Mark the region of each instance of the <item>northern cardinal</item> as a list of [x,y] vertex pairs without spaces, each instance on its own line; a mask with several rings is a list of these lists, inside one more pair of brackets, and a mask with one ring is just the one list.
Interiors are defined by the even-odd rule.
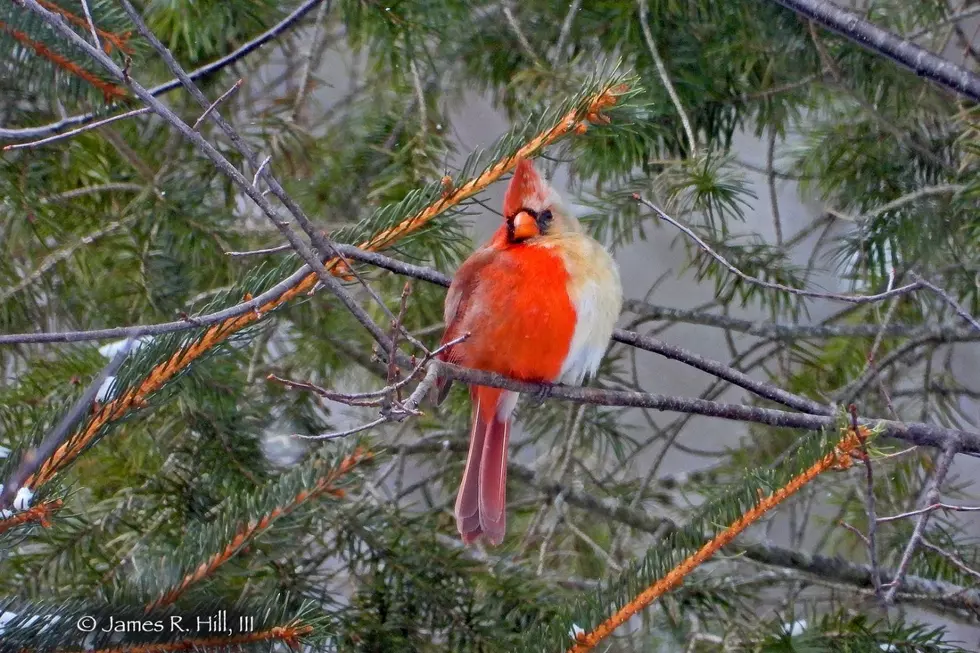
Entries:
[[[459,268],[445,299],[443,346],[469,332],[468,338],[445,348],[438,358],[471,369],[494,372],[527,382],[560,382],[577,385],[597,371],[622,306],[622,290],[617,265],[602,245],[583,232],[579,222],[564,209],[557,193],[540,177],[529,160],[520,159],[505,194],[503,207],[504,221],[489,242],[472,254]],[[502,542],[506,528],[505,493],[508,445],[512,416],[519,393],[478,385],[470,387],[473,418],[469,449],[455,508],[458,531],[466,545],[483,535],[493,545]],[[445,398],[451,383],[444,378],[437,381],[437,404]]]

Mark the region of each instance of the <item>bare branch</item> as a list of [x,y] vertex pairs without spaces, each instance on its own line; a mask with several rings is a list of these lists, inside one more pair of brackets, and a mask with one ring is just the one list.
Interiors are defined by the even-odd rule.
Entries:
[[651,202],[637,194],[633,194],[634,199],[651,209],[662,219],[673,225],[694,241],[703,250],[720,263],[733,274],[744,280],[764,288],[781,291],[808,298],[825,299],[856,304],[878,302],[888,298],[906,294],[924,286],[924,283],[917,282],[873,295],[851,295],[814,291],[809,291],[759,279],[743,272],[718,254],[690,229],[676,221]]
[[[911,537],[904,551],[893,579],[889,584],[889,589],[884,598],[886,604],[892,603],[901,585],[914,553],[925,533],[925,528],[933,511],[929,510],[923,512],[919,515]],[[930,506],[939,503],[942,485],[950,469],[953,460],[958,450],[955,443],[951,442],[942,451],[925,498],[926,505]]]
[[937,294],[948,304],[953,308],[957,315],[967,322],[980,334],[980,323],[972,316],[951,296],[944,290],[938,286],[914,273],[910,273],[910,276],[919,283],[928,288]]
[[925,325],[894,323],[880,326],[872,324],[790,324],[742,319],[695,309],[682,309],[652,304],[641,300],[625,299],[624,306],[626,310],[649,319],[700,325],[715,327],[759,337],[786,340],[851,337],[874,337],[880,333],[886,336],[917,337],[930,335],[941,341],[980,339],[972,330],[960,328],[953,324]]
[[958,556],[932,543],[924,537],[920,541],[920,545],[924,548],[933,552],[943,557],[963,572],[971,576],[980,581],[980,572],[970,567]]
[[204,120],[223,102],[227,99],[239,89],[245,80],[240,78],[239,80],[207,107],[200,117],[195,122],[192,127],[193,131],[197,131]]
[[101,49],[102,45],[98,35],[98,31],[93,21],[87,0],[81,0],[81,2],[86,20],[88,23],[91,33],[94,45]]
[[6,145],[1,149],[5,151],[37,147],[70,138],[81,133],[101,127],[123,119],[152,112],[152,109],[148,107],[143,107],[97,121],[76,129],[37,140],[28,142]]
[[291,251],[292,247],[287,244],[269,248],[246,251],[227,251],[225,254],[232,257],[237,258],[252,256],[257,256],[273,254]]
[[923,76],[948,89],[964,95],[975,101],[980,101],[980,76],[967,69],[922,48],[909,39],[905,39],[880,28],[856,14],[826,0],[772,0],[776,3],[812,20],[846,38],[858,45],[904,66],[919,76]]
[[[700,399],[662,395],[650,393],[548,384],[537,384],[514,380],[493,373],[468,369],[439,361],[432,361],[429,366],[438,366],[441,373],[464,383],[499,388],[546,398],[553,398],[573,402],[608,406],[639,407],[687,413],[731,420],[816,431],[838,428],[837,416],[794,413],[755,406],[722,403]],[[913,444],[963,452],[980,453],[980,434],[972,433],[923,423],[873,419],[859,419],[859,426],[881,429],[884,436],[897,438]]]
[[876,521],[880,523],[888,522],[920,515],[937,510],[955,512],[975,512],[980,511],[980,507],[974,506],[962,506],[943,503],[937,503],[915,510],[909,511],[886,517],[880,518]]
[[696,139],[691,122],[675,89],[665,65],[659,53],[648,23],[648,9],[647,0],[638,0],[639,4],[640,23],[646,44],[657,69],[660,78],[680,118],[689,143],[691,157],[697,157],[698,150]]
[[570,4],[562,25],[554,50],[554,54],[551,61],[555,64],[558,63],[563,51],[569,35],[576,15],[581,8],[582,0],[574,0]]

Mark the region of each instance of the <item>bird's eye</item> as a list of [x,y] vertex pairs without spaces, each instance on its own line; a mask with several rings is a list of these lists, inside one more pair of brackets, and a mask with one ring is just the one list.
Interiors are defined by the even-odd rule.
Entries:
[[552,212],[549,210],[544,210],[537,215],[536,219],[539,225],[539,227],[543,232],[549,226],[552,220]]

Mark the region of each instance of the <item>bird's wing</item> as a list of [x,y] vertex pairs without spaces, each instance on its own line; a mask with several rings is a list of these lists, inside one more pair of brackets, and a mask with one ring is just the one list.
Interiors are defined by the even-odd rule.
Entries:
[[[461,336],[460,326],[481,281],[481,271],[487,266],[493,263],[498,253],[493,247],[486,247],[475,252],[460,266],[451,284],[446,296],[444,312],[445,331],[440,345],[444,345]],[[435,400],[437,405],[445,399],[451,385],[451,379],[440,378],[436,384],[437,395]],[[452,345],[441,352],[437,358],[454,364],[458,359],[458,353]]]

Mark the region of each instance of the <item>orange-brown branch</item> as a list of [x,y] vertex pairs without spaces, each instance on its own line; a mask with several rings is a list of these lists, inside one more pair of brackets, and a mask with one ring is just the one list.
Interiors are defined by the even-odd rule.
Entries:
[[26,523],[33,522],[39,522],[42,527],[49,527],[49,518],[52,514],[63,506],[63,501],[60,499],[53,500],[45,501],[24,511],[17,513],[6,519],[0,520],[0,533],[1,533]]
[[621,625],[662,595],[678,586],[687,575],[733,541],[735,537],[770,510],[795,493],[823,472],[832,468],[843,469],[852,465],[851,452],[861,444],[861,440],[867,435],[867,429],[862,426],[860,435],[852,430],[848,430],[833,451],[769,496],[763,498],[752,508],[718,535],[641,593],[589,633],[579,635],[568,653],[586,653],[617,629]]
[[358,464],[372,458],[372,453],[359,448],[350,455],[344,458],[339,465],[319,480],[314,487],[301,491],[288,504],[277,507],[257,521],[251,522],[242,527],[226,545],[224,549],[200,564],[198,568],[189,574],[176,586],[146,606],[147,613],[157,608],[173,603],[192,585],[209,576],[230,559],[249,541],[265,530],[277,519],[291,512],[304,503],[325,494],[330,494],[339,498],[343,496],[343,490],[333,486],[339,479],[347,474]]
[[[269,641],[280,641],[295,649],[300,643],[300,638],[312,632],[312,626],[297,623],[284,626],[277,626],[266,630],[253,633],[246,633],[225,637],[195,638],[184,640],[179,642],[147,644],[108,648],[95,650],[90,653],[168,653],[184,651],[195,651],[211,649],[227,650],[229,647]],[[62,650],[58,653],[69,653],[68,650]]]
[[103,80],[91,72],[83,68],[62,55],[52,50],[44,44],[34,40],[27,34],[0,21],[0,29],[8,33],[16,40],[26,47],[31,48],[39,56],[48,60],[73,75],[80,78],[102,91],[104,97],[107,102],[126,96],[126,91],[121,87]]
[[[154,368],[140,384],[120,397],[100,407],[84,427],[66,440],[25,483],[26,487],[36,488],[49,481],[53,476],[76,458],[103,427],[127,414],[130,410],[142,406],[149,396],[206,352],[235,333],[257,321],[265,314],[312,289],[318,281],[316,274],[312,272],[296,286],[256,311],[232,318],[209,328],[198,342],[178,351],[167,361]],[[359,246],[363,249],[371,251],[380,249],[418,229],[449,208],[478,193],[513,168],[518,157],[529,157],[580,125],[587,115],[595,114],[615,104],[618,96],[627,89],[619,86],[605,89],[594,97],[584,109],[569,112],[560,122],[534,137],[513,156],[498,162],[482,174],[461,186],[446,192],[435,202],[394,227],[384,230]],[[324,264],[334,275],[343,276],[348,272],[342,262],[335,258]]]
[[[105,41],[104,50],[107,54],[111,54],[111,47],[114,46],[121,51],[127,54],[133,54],[133,49],[127,44],[131,34],[132,33],[128,31],[122,34],[118,34],[100,29],[96,28],[97,34]],[[62,15],[69,21],[85,29],[89,28],[87,20],[70,12],[56,4],[47,0],[38,0],[38,4],[55,13]]]

